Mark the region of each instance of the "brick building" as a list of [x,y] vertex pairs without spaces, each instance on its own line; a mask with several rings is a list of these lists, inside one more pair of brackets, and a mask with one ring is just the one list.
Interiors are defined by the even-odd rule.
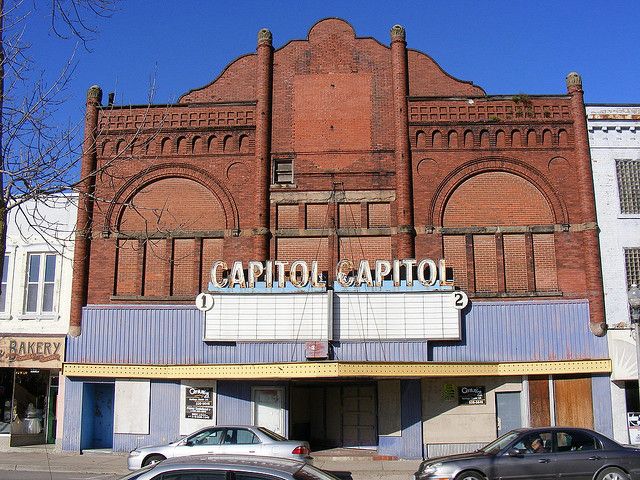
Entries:
[[313,26],[305,40],[295,40],[274,51],[269,30],[260,30],[256,51],[236,59],[210,84],[187,92],[173,106],[103,106],[98,86],[88,92],[83,167],[87,203],[79,214],[71,330],[64,364],[66,412],[64,449],[109,448],[120,450],[170,440],[205,424],[260,423],[291,437],[310,440],[314,448],[337,446],[376,449],[379,454],[411,458],[475,448],[514,426],[556,424],[586,425],[611,433],[611,397],[597,394],[608,388],[610,367],[606,342],[595,208],[581,80],[575,72],[567,77],[567,93],[555,95],[488,95],[480,86],[448,76],[427,54],[406,48],[404,28],[394,25],[389,46],[360,36],[342,19],[325,19]]

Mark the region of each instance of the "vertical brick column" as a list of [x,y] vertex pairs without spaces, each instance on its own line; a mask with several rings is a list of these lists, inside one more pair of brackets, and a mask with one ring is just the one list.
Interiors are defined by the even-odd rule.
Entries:
[[102,91],[99,86],[93,85],[87,92],[81,173],[81,178],[77,188],[79,197],[74,252],[74,263],[70,312],[70,321],[69,334],[77,337],[81,332],[82,307],[86,305],[87,295],[93,204],[93,194],[95,186],[95,174],[97,163],[97,155],[96,144],[98,121],[98,109],[101,104],[102,96]]
[[256,200],[256,223],[254,231],[254,242],[253,253],[256,260],[264,261],[269,258],[270,234],[270,158],[272,99],[273,61],[272,36],[271,32],[265,28],[258,32],[256,75],[257,106],[255,138],[256,180],[255,196]]
[[575,148],[578,160],[577,171],[580,178],[580,199],[582,212],[581,231],[573,233],[582,236],[585,254],[584,265],[586,272],[587,291],[590,307],[590,329],[594,335],[603,336],[606,332],[606,327],[604,309],[604,300],[596,210],[592,171],[586,117],[581,78],[577,73],[573,72],[566,77],[567,91],[571,98],[571,107],[574,124]]
[[397,231],[396,235],[396,249],[398,258],[413,258],[415,254],[414,242],[415,232],[413,221],[413,211],[412,178],[408,123],[407,103],[408,89],[408,73],[406,45],[404,28],[398,24],[391,28],[391,45],[395,134],[396,206]]

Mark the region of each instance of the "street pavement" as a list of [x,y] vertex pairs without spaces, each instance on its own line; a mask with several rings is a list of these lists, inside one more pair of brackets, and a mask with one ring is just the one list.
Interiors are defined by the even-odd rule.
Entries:
[[[126,465],[127,454],[108,451],[92,451],[81,454],[62,452],[51,445],[46,446],[14,447],[0,452],[0,478],[7,478],[7,471],[20,472],[42,472],[88,474],[101,475],[105,478],[115,478],[128,472]],[[314,455],[314,466],[333,472],[342,478],[357,480],[373,480],[377,479],[392,480],[406,480],[411,479],[419,464],[420,460],[375,460],[369,455],[363,455],[355,451],[353,456],[348,451],[343,449],[335,455]]]

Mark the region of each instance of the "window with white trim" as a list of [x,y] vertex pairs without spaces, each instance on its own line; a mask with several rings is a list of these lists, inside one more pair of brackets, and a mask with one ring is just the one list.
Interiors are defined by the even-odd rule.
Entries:
[[7,308],[6,301],[7,296],[8,274],[9,259],[10,259],[9,255],[5,255],[3,265],[2,275],[0,287],[0,312],[6,312]]
[[293,159],[274,159],[273,164],[273,184],[294,184],[293,173]]
[[621,214],[640,214],[640,160],[616,160],[616,169],[620,201]]
[[27,264],[27,280],[25,306],[26,313],[48,313],[54,311],[54,295],[56,272],[56,265],[57,255],[41,253],[39,254],[29,254]]

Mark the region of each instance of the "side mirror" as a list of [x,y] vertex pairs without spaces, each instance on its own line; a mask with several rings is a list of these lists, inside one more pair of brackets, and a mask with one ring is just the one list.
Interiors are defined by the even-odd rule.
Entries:
[[522,449],[514,448],[512,448],[507,451],[507,455],[511,457],[521,457],[524,455],[525,451]]

